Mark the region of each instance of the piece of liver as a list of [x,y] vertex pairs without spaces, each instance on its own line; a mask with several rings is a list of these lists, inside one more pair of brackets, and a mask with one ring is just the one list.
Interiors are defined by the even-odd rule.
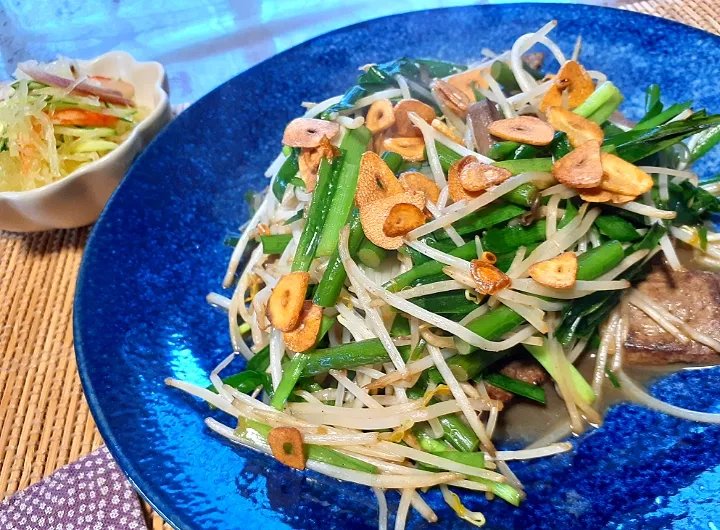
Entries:
[[[537,362],[530,358],[523,358],[510,361],[498,371],[506,376],[539,386],[545,383],[548,379],[548,374]],[[490,398],[499,401],[506,402],[513,398],[515,395],[492,385],[486,382],[485,384]]]
[[[636,286],[638,290],[656,301],[658,305],[684,321],[690,326],[716,340],[720,340],[720,274],[702,271],[673,271],[665,266],[658,266],[648,275],[647,279]],[[624,362],[628,364],[648,364],[659,365],[682,362],[700,364],[720,364],[720,355],[707,346],[693,341],[683,344],[640,310],[631,305],[629,332],[625,342],[625,351]]]

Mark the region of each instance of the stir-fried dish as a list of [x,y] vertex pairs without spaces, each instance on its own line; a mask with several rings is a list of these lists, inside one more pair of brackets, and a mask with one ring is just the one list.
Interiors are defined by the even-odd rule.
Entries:
[[[343,94],[306,107],[306,114],[288,124],[283,137],[283,152],[269,168],[270,189],[237,240],[224,283],[232,295],[209,294],[208,301],[227,310],[234,352],[212,372],[208,389],[170,378],[167,383],[201,398],[233,418],[227,425],[208,417],[208,428],[233,442],[271,455],[286,465],[373,487],[379,501],[379,528],[387,528],[386,489],[401,491],[395,529],[404,529],[410,506],[430,522],[438,519],[421,494],[437,485],[444,499],[462,519],[480,526],[484,515],[468,510],[455,492],[473,489],[518,507],[526,495],[509,462],[567,452],[573,445],[557,441],[601,424],[600,396],[613,386],[635,400],[672,415],[720,424],[720,415],[680,409],[651,397],[625,372],[626,364],[684,362],[712,364],[720,360],[720,276],[720,233],[715,232],[712,216],[720,211],[720,179],[699,181],[690,165],[720,141],[720,117],[685,103],[667,105],[657,85],[648,87],[644,117],[634,124],[618,111],[624,97],[611,80],[579,63],[580,41],[569,59],[547,36],[557,23],[551,22],[536,33],[521,36],[507,53],[483,52],[487,59],[471,66],[408,58],[363,67],[356,85]],[[493,440],[499,416],[513,398],[545,404],[549,393],[558,393],[568,412],[562,426],[521,450],[499,450]],[[529,51],[537,45],[545,47],[558,64],[543,71],[543,53]],[[242,372],[221,375],[240,354],[247,361]],[[576,365],[587,358],[595,368],[584,376]]]
[[148,109],[138,107],[134,101],[135,89],[133,85],[123,80],[88,74],[76,61],[62,58],[52,63],[41,64],[31,61],[19,65],[15,75],[17,80],[0,88],[0,191],[24,191],[38,188],[59,180],[85,165],[98,159],[119,146],[130,134],[132,130],[148,113]]

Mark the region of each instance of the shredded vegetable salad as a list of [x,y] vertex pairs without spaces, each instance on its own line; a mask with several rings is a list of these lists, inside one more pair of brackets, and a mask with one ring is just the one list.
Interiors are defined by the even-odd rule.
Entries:
[[[207,427],[233,442],[270,455],[290,466],[373,487],[380,506],[379,529],[387,528],[386,489],[402,493],[394,528],[402,530],[411,507],[431,523],[438,518],[421,494],[435,485],[458,516],[476,526],[484,524],[483,514],[468,510],[451,489],[480,491],[518,507],[526,493],[508,462],[549,456],[572,449],[572,443],[557,441],[603,423],[598,404],[605,384],[610,383],[649,406],[682,417],[719,424],[720,415],[694,412],[664,404],[646,394],[623,370],[623,344],[628,331],[627,307],[640,308],[667,330],[720,352],[719,342],[651,301],[633,286],[662,255],[671,268],[683,268],[677,249],[693,251],[696,266],[720,271],[720,235],[713,230],[712,215],[720,212],[718,178],[700,183],[690,164],[720,141],[720,117],[684,104],[666,105],[657,86],[648,88],[645,116],[634,124],[618,112],[624,96],[609,78],[580,64],[579,44],[569,59],[548,36],[555,22],[517,39],[511,50],[469,65],[407,58],[363,67],[356,85],[343,94],[316,104],[304,103],[306,114],[286,126],[283,150],[265,174],[272,179],[268,193],[237,240],[223,285],[231,294],[210,293],[207,301],[227,311],[233,351],[211,374],[208,389],[168,378],[167,384],[203,399],[230,417],[226,424],[208,417]],[[518,451],[499,450],[492,439],[505,404],[497,392],[545,404],[548,391],[560,394],[568,415],[561,428]],[[542,386],[498,367],[513,359],[530,359],[556,385]],[[595,369],[588,379],[576,368],[577,360],[594,354]],[[545,47],[558,65],[543,72],[544,54],[535,47]]]
[[73,60],[61,58],[51,63],[41,64],[31,61],[19,65],[15,75],[16,80],[0,89],[0,191],[23,191],[35,189],[59,180],[81,167],[100,158],[120,145],[129,135],[134,127],[147,116],[149,110],[134,103],[135,87],[124,80],[90,75]]

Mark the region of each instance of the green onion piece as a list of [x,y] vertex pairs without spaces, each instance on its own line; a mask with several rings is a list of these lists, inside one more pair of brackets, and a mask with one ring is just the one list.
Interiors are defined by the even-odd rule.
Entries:
[[305,190],[306,185],[305,184],[304,180],[299,177],[295,176],[290,179],[289,184],[290,184],[303,190]]
[[451,291],[431,294],[412,299],[412,302],[420,307],[439,314],[467,314],[478,307],[477,304],[467,299],[465,295],[465,290]]
[[645,111],[646,113],[643,120],[651,118],[658,114],[662,111],[663,106],[660,100],[661,92],[659,85],[655,84],[651,84],[646,91],[645,104]]
[[552,153],[555,160],[557,160],[563,157],[573,150],[566,133],[557,133],[555,139],[552,144]]
[[[524,214],[526,210],[514,204],[501,204],[495,203],[483,208],[464,217],[452,224],[459,235],[471,234],[486,229]],[[450,238],[444,230],[439,230],[433,235],[438,241]],[[515,190],[521,193],[532,193],[531,189],[520,191],[521,186]],[[534,192],[537,193],[537,187]]]
[[[500,305],[487,313],[468,323],[465,327],[484,338],[488,340],[496,340],[507,332],[511,331],[524,322],[523,318],[506,306]],[[467,343],[461,339],[455,337],[454,341],[460,355],[466,355],[478,349],[478,348]],[[467,374],[471,378],[479,373],[479,369],[477,373]],[[490,352],[483,352],[484,355],[490,356]],[[449,364],[455,357],[448,360]],[[454,372],[456,377],[459,375]]]
[[646,120],[643,120],[632,129],[636,131],[650,129],[663,124],[674,118],[692,105],[692,101],[688,101],[684,103],[675,104],[669,107],[655,116]]
[[466,452],[447,450],[434,453],[436,456],[473,467],[483,469],[485,466],[484,453],[480,452]]
[[688,118],[669,122],[650,129],[634,129],[606,138],[603,147],[614,146],[618,156],[629,162],[635,162],[672,146],[691,136],[716,127],[720,125],[720,115],[708,115],[703,111],[699,111]]
[[545,239],[546,235],[546,221],[543,219],[527,227],[520,225],[498,229],[494,229],[488,230],[482,240],[483,249],[495,253],[505,253],[513,251],[523,246],[527,246]]
[[437,152],[443,171],[447,173],[451,165],[459,160],[463,158],[463,157],[443,144],[435,141],[435,145]]
[[[457,414],[449,414],[438,418],[444,433],[443,438],[455,448],[460,451],[469,452],[477,451],[479,444],[479,440],[472,429],[459,418]],[[410,399],[421,399],[425,392],[416,386],[408,390],[407,394]],[[448,448],[433,444],[438,450],[447,451]],[[425,432],[418,429],[414,429],[414,433]],[[433,398],[430,403],[435,403],[439,401]],[[418,438],[422,446],[421,434]]]
[[613,239],[623,242],[631,242],[643,237],[632,224],[623,218],[617,215],[602,215],[596,219],[595,224],[601,233]]
[[569,199],[567,199],[566,202],[565,212],[562,218],[558,224],[558,229],[564,228],[568,223],[574,219],[578,212],[577,206]]
[[[350,369],[389,361],[388,354],[379,339],[368,339],[362,341],[352,342],[325,349],[319,349],[311,353],[305,354],[308,358],[301,374],[305,377],[326,373],[332,369]],[[409,354],[409,347],[405,348]]]
[[543,172],[550,172],[552,168],[553,162],[552,158],[536,158],[532,159],[508,160],[496,162],[493,165],[507,169],[511,171],[513,175],[532,171]]
[[282,201],[286,188],[289,183],[291,178],[295,177],[299,170],[298,155],[299,157],[299,149],[292,149],[292,151],[279,170],[272,184],[272,191],[278,201]]
[[223,244],[226,246],[232,247],[234,248],[237,244],[239,240],[239,236],[228,236],[223,240]]
[[[627,254],[618,241],[611,241],[578,256],[578,279],[591,280],[607,272],[617,265]],[[524,322],[523,318],[506,306],[498,306],[487,313],[468,323],[465,327],[488,340],[495,340]],[[449,359],[448,363],[458,379],[464,382],[466,376],[473,377],[507,352],[495,352],[502,354],[494,360],[489,352],[479,352],[480,358],[471,361],[460,362],[462,357],[458,356]],[[478,349],[455,336],[454,341],[460,355],[467,355]],[[457,365],[457,369],[453,369],[453,365]]]
[[299,354],[283,366],[283,376],[272,398],[270,405],[278,410],[283,410],[288,399],[300,377],[303,375],[303,371],[308,361],[308,354]]
[[486,479],[472,477],[468,477],[468,480],[486,485],[494,495],[501,498],[514,506],[519,507],[524,496],[521,492],[510,485],[506,483],[500,483]]
[[706,251],[708,243],[708,229],[703,225],[697,226],[697,231],[701,250]]
[[345,224],[352,209],[358,180],[358,173],[361,156],[365,151],[371,136],[370,130],[363,126],[356,129],[347,131],[341,143],[340,148],[344,153],[342,165],[338,177],[335,195],[332,199],[332,206],[326,220],[317,250],[317,256],[330,256],[337,249],[340,231]]
[[520,89],[514,74],[511,68],[507,64],[502,61],[496,61],[491,65],[490,72],[491,76],[508,92],[519,91]]
[[605,367],[605,373],[607,376],[612,385],[616,388],[620,388],[620,383],[617,377],[609,367]]
[[503,199],[514,204],[525,207],[531,207],[538,196],[539,190],[534,184],[530,183],[519,185],[518,187],[502,196]]
[[616,86],[611,82],[607,81],[601,85],[579,106],[575,108],[573,112],[583,117],[587,118],[600,108],[605,103],[613,97],[620,93]]
[[[567,345],[574,337],[590,337],[620,300],[623,291],[599,291],[575,301],[563,311],[562,321],[556,330],[556,336],[561,343]],[[656,248],[661,237],[666,233],[667,229],[664,225],[654,224],[641,240],[630,245],[624,252],[626,257],[639,250],[652,249]],[[619,276],[620,279],[626,279],[631,281],[638,280],[649,265],[643,261],[634,265]]]
[[263,254],[270,255],[282,254],[289,243],[292,239],[292,234],[279,234],[277,235],[263,235],[259,238],[263,248]]
[[[409,287],[411,283],[416,281],[421,278],[441,274],[445,265],[436,261],[431,261],[413,267],[409,270],[386,282],[383,287],[392,292],[396,292],[404,288]],[[474,241],[468,243],[449,252],[449,254],[462,259],[468,260],[477,258],[477,249]]]
[[690,161],[691,163],[696,161],[708,152],[720,142],[720,125],[707,129],[707,130],[699,134],[697,141],[691,150],[690,155]]
[[410,336],[411,332],[410,327],[409,320],[405,317],[400,314],[397,314],[394,319],[389,334],[390,332],[391,337],[405,337]]
[[423,428],[414,427],[413,431],[423,451],[433,454],[449,452],[450,447],[444,442],[438,439],[431,438]]
[[325,463],[336,466],[372,474],[376,474],[380,471],[373,465],[350,456],[342,454],[328,447],[317,445],[305,445],[307,453],[307,459],[315,461]]
[[393,173],[397,174],[402,166],[404,161],[401,155],[397,153],[391,151],[387,151],[383,153],[381,157],[386,163]]
[[[326,268],[315,292],[313,299],[314,303],[322,307],[331,307],[335,305],[346,280],[347,276],[346,272],[339,255],[339,250],[336,248],[330,258]],[[350,222],[350,231],[348,244],[351,254],[355,253],[364,238],[364,233],[361,224],[358,210],[356,209],[351,213]]]
[[266,346],[259,351],[247,362],[246,369],[250,371],[265,372],[269,367],[270,362],[269,359],[269,346]]
[[284,224],[286,226],[291,224],[303,218],[304,216],[304,209],[301,209],[295,214],[286,220]]
[[[584,402],[588,404],[592,404],[596,397],[592,388],[584,378],[577,370],[573,364],[566,360],[563,355],[563,362],[567,363],[567,367],[570,371],[570,378],[573,385]],[[555,364],[549,350],[547,340],[543,338],[544,342],[543,346],[539,346],[523,345],[543,367],[549,373],[553,379],[557,379],[558,375]]]
[[312,348],[316,348],[317,346],[323,339],[327,334],[332,326],[336,323],[336,318],[327,315],[323,315],[315,344]]
[[444,432],[444,439],[448,441],[455,448],[460,451],[470,452],[478,450],[479,445],[479,439],[472,429],[455,414],[438,417],[438,420]]
[[618,92],[605,102],[600,107],[586,118],[599,125],[605,123],[619,107],[622,102],[623,102],[624,98],[621,93]]
[[366,238],[361,243],[357,251],[357,259],[363,264],[373,269],[377,269],[380,265],[387,255],[387,250],[384,249],[376,245]]
[[515,160],[536,158],[539,151],[537,147],[529,145],[521,145],[514,153],[512,158]]
[[353,107],[356,101],[370,94],[376,90],[380,90],[383,85],[379,85],[375,90],[371,90],[360,85],[353,85],[344,95],[340,102],[333,105],[324,111],[321,115],[321,119],[331,119],[333,115],[341,111],[349,109]]
[[533,400],[546,405],[546,395],[543,388],[514,378],[509,377],[501,373],[492,373],[484,376],[485,381],[497,387],[513,394]]
[[578,256],[578,265],[577,280],[592,280],[610,271],[622,261],[626,255],[622,245],[619,241],[609,241],[595,248],[586,251]]
[[499,142],[490,147],[488,151],[488,157],[494,159],[492,160],[501,161],[511,157],[522,144],[512,141],[502,141],[504,142]]
[[331,205],[334,205],[333,196],[337,187],[337,168],[342,164],[340,157],[336,157],[331,165],[326,159],[322,159],[320,165],[318,173],[318,181],[309,206],[307,218],[292,265],[292,271],[308,271],[314,258],[321,238],[321,233],[329,215]]
[[478,83],[476,81],[472,81],[470,85],[470,87],[472,91],[475,98],[476,102],[479,102],[485,99],[486,99],[484,94],[482,93],[478,87]]
[[[267,390],[272,390],[272,388],[268,375],[265,373],[249,370],[248,370],[231,375],[222,379],[222,382],[226,385],[228,385],[242,393],[249,394],[253,392],[257,387],[261,386]],[[211,391],[216,393],[218,392],[212,384],[206,388]]]
[[415,61],[420,67],[425,69],[431,78],[440,78],[444,77],[467,70],[467,66],[460,64],[442,61],[423,59],[415,59]]

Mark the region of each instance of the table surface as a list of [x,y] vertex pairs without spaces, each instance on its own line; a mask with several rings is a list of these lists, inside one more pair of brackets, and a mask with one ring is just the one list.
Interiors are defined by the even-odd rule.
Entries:
[[[312,37],[349,24],[400,12],[443,6],[493,2],[406,0],[399,2],[368,1],[278,0],[89,0],[82,2],[39,0],[0,0],[0,79],[10,77],[18,62],[28,59],[51,60],[59,54],[87,59],[110,50],[126,50],[142,60],[157,60],[166,65],[173,103],[191,102],[233,76],[264,59]],[[77,374],[72,338],[72,305],[76,276],[90,228],[23,235],[0,232],[0,500],[25,487],[103,444],[88,410]],[[720,3],[715,0],[608,0],[591,2],[669,18],[720,34]],[[155,530],[170,527],[148,511],[149,526]]]

